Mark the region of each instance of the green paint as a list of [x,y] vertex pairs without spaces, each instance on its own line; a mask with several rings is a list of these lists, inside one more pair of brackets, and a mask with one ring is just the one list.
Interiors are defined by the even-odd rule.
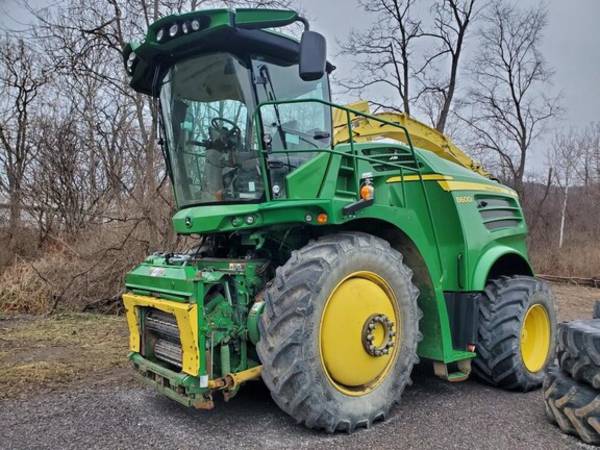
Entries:
[[[126,287],[133,292],[198,305],[200,374],[215,377],[259,365],[253,345],[259,340],[258,319],[263,309],[262,294],[265,284],[273,278],[275,269],[312,238],[344,229],[356,229],[383,234],[408,257],[423,264],[414,274],[425,287],[419,300],[424,316],[420,323],[423,339],[417,352],[423,357],[449,363],[471,358],[475,355],[463,348],[453,348],[444,293],[482,291],[492,266],[501,257],[512,254],[527,263],[526,227],[518,200],[499,184],[426,151],[400,142],[346,142],[327,145],[327,136],[334,136],[327,114],[338,108],[350,122],[351,115],[366,116],[323,99],[303,95],[298,100],[278,97],[277,101],[263,101],[269,88],[266,77],[281,81],[267,97],[279,95],[288,84],[322,94],[323,86],[304,84],[289,67],[297,67],[297,55],[280,67],[273,64],[268,72],[260,72],[261,55],[247,55],[243,46],[232,50],[242,65],[241,83],[255,83],[252,99],[246,99],[247,119],[243,135],[256,137],[243,158],[251,162],[249,170],[234,166],[238,182],[216,188],[209,204],[201,197],[203,182],[171,172],[174,183],[188,183],[187,188],[199,195],[197,206],[180,207],[172,221],[177,234],[210,236],[224,241],[219,257],[178,259],[160,255],[150,256],[126,276]],[[160,93],[151,84],[159,67],[161,76],[178,61],[218,51],[236,29],[244,28],[265,38],[272,35],[261,28],[287,25],[299,19],[294,11],[246,10],[201,11],[163,18],[151,26],[143,43],[127,46],[125,56],[134,51],[137,59],[130,84],[136,91],[156,96]],[[199,384],[135,353],[130,358],[143,370],[153,371],[170,380],[171,386],[182,386],[186,394],[169,395],[185,403],[186,398],[206,392]],[[168,137],[167,152],[185,152],[202,171],[214,163],[207,160],[207,147]],[[206,26],[200,30],[159,43],[156,34],[174,23],[178,24],[200,18]],[[375,187],[374,205],[344,215],[343,208],[359,200],[359,187],[366,176]],[[240,193],[232,202],[217,201],[232,189],[263,193],[260,200],[247,201]],[[184,121],[191,126],[172,128],[187,134],[202,117],[192,115]],[[434,177],[443,175],[454,184],[450,191]],[[218,161],[227,160],[231,146],[216,155]],[[327,224],[316,223],[318,214],[327,214]],[[508,226],[493,228],[507,218],[515,221]],[[232,70],[225,67],[222,77],[232,76]],[[370,117],[374,120],[404,129],[399,125]],[[284,124],[293,130],[280,133]],[[278,37],[291,45],[293,39]],[[195,101],[206,94],[197,92]],[[250,182],[241,175],[252,175]],[[234,94],[223,96],[231,101]]]

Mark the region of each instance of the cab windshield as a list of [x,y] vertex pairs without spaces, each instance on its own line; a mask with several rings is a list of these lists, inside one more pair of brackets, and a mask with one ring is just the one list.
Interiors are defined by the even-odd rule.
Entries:
[[174,185],[175,193],[179,207],[203,203],[251,201],[261,199],[263,191],[256,145],[252,145],[252,131],[253,95],[250,80],[250,69],[240,60],[229,54],[212,54],[193,58],[176,64],[170,69],[163,81],[160,94],[162,115]]

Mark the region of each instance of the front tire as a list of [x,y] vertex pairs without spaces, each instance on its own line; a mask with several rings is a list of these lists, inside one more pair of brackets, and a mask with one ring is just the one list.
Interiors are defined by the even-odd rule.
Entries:
[[510,390],[528,391],[540,387],[544,379],[544,371],[554,358],[556,329],[556,315],[553,297],[548,285],[542,281],[528,276],[504,276],[490,282],[479,298],[479,306],[480,310],[477,349],[478,356],[473,363],[473,371],[476,376],[489,384]]
[[421,315],[417,305],[418,290],[411,281],[412,273],[403,263],[401,254],[391,248],[386,241],[364,233],[350,232],[325,236],[292,253],[290,260],[277,270],[275,278],[265,295],[266,306],[259,323],[260,335],[257,351],[263,365],[262,376],[275,402],[299,423],[332,432],[337,430],[351,432],[357,427],[368,427],[375,421],[384,419],[409,382],[411,370],[417,359],[416,350],[419,339],[418,323]]

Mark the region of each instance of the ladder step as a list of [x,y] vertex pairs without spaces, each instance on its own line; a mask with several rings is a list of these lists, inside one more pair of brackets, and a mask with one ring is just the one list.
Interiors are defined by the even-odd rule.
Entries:
[[450,371],[447,364],[440,361],[433,361],[434,371],[435,375],[441,378],[450,382],[461,382],[467,380],[471,372],[471,359],[467,359],[459,361],[454,364],[457,366],[455,370]]

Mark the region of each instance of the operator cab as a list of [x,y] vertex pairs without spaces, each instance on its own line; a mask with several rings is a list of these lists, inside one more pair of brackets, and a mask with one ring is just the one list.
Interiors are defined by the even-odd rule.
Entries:
[[[256,108],[261,103],[282,100],[316,99],[329,101],[329,87],[326,73],[317,79],[305,81],[300,77],[298,63],[292,63],[262,55],[238,55],[227,52],[212,52],[191,57],[173,64],[165,74],[160,84],[160,101],[164,133],[177,201],[180,208],[198,204],[256,202],[263,201],[265,186],[257,139],[262,139],[266,148],[289,149],[329,147],[331,142],[331,111],[328,105],[316,103],[265,105],[258,116]],[[272,186],[285,186],[284,179],[286,175],[314,156],[312,152],[270,155],[266,160]],[[273,188],[273,196],[282,195],[281,188]],[[255,120],[260,120],[261,127],[254,125]],[[257,136],[256,130],[262,130],[261,136]]]
[[[288,175],[315,155],[314,150],[330,147],[332,140],[332,121],[328,74],[334,67],[326,62],[326,43],[322,36],[308,29],[308,23],[294,11],[261,10],[259,15],[251,9],[223,10],[195,12],[163,18],[151,25],[143,43],[128,44],[124,52],[125,65],[131,78],[130,84],[136,91],[159,99],[163,150],[179,208],[206,204],[260,202],[268,199],[285,198],[285,180]],[[297,21],[305,25],[300,42],[268,29],[290,25]],[[309,100],[314,102],[277,104],[280,101]],[[285,151],[271,153],[270,149]]]

